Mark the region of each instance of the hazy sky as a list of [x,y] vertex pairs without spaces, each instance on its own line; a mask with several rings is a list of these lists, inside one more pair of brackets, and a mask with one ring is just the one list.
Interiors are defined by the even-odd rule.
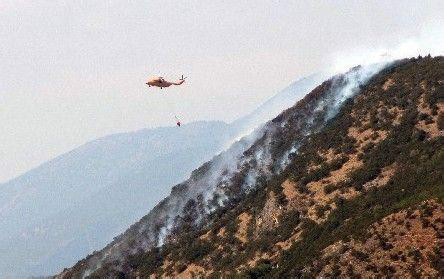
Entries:
[[[0,0],[0,182],[7,180],[45,161],[88,141],[107,134],[163,125],[174,125],[173,115],[177,114],[186,122],[197,120],[232,120],[247,113],[294,80],[327,67],[345,68],[366,58],[379,56],[387,50],[394,58],[429,51],[437,55],[444,45],[444,1],[195,1],[191,0],[183,1],[48,1]],[[146,87],[144,83],[147,76],[158,75],[174,79],[183,74],[189,77],[184,86],[160,90]]]

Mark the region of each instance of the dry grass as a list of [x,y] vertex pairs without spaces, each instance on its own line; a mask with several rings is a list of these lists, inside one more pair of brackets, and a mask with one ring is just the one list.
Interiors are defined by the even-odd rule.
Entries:
[[[317,215],[317,206],[323,206],[327,204],[331,204],[332,200],[337,196],[340,196],[346,199],[349,199],[357,196],[359,193],[352,188],[346,189],[346,191],[342,193],[339,193],[339,189],[328,194],[325,193],[324,188],[330,183],[334,184],[346,180],[349,174],[356,169],[362,166],[362,161],[358,160],[357,154],[352,154],[347,162],[343,164],[341,168],[335,171],[330,172],[329,176],[321,180],[308,183],[307,186],[312,194],[311,198],[317,202],[308,208],[308,217],[318,223],[325,221],[328,216],[328,214],[331,210],[327,211],[323,218],[319,218]],[[333,204],[331,209],[336,208]]]
[[[277,246],[282,250],[288,250],[294,242],[295,242],[301,239],[302,230],[301,230],[298,228],[296,228],[294,233],[293,233],[291,237],[290,237],[286,240],[281,242],[277,242],[276,245]],[[280,253],[279,250],[277,254],[276,252],[276,256]]]
[[358,145],[356,149],[357,149],[358,152],[363,152],[363,147],[370,143],[376,144],[383,140],[387,137],[387,133],[388,132],[379,130],[377,131],[372,130],[374,129],[369,128],[363,131],[360,130],[360,128],[354,127],[350,127],[348,131],[348,136],[355,139]]
[[211,231],[210,230],[208,231],[204,234],[199,237],[201,240],[208,240],[211,234]]
[[368,182],[363,185],[366,190],[369,190],[370,188],[377,187],[381,187],[385,185],[390,179],[394,174],[397,168],[397,164],[393,162],[393,164],[382,169],[381,173],[378,176],[378,177],[373,180]]
[[286,196],[287,200],[291,201],[295,199],[298,195],[297,191],[296,190],[294,182],[290,181],[292,180],[287,179],[282,183],[283,191],[284,195]]
[[259,260],[264,259],[271,259],[271,256],[266,253],[262,253],[256,252],[255,256],[250,260],[247,262],[247,266],[250,267],[254,267]]
[[[435,253],[434,249],[437,244],[437,233],[435,223],[442,214],[444,206],[433,201],[429,201],[428,204],[434,206],[433,215],[429,217],[421,216],[419,209],[414,211],[411,216],[407,216],[407,211],[403,211],[387,216],[379,222],[373,224],[368,230],[369,238],[364,241],[352,240],[346,243],[338,242],[326,248],[323,255],[323,260],[328,262],[323,267],[320,276],[326,276],[326,274],[331,273],[334,264],[339,266],[343,275],[341,278],[350,278],[345,275],[350,264],[356,274],[360,274],[364,278],[375,278],[383,275],[384,270],[391,269],[394,273],[386,278],[412,278],[411,267],[422,278],[437,278],[437,271],[433,269],[429,260],[429,255]],[[423,223],[425,219],[433,225],[424,226]],[[359,253],[365,255],[366,259],[355,256]],[[381,243],[381,238],[385,240]]]
[[432,118],[433,122],[427,124],[425,120],[419,121],[418,122],[416,126],[416,128],[417,128],[426,132],[430,138],[436,138],[434,137],[444,136],[444,131],[440,131],[437,124],[437,120],[439,113],[444,112],[444,103],[439,103],[437,104],[438,110],[438,114],[436,115],[432,115],[432,110],[424,100],[424,96],[423,94],[419,100],[417,108],[419,113],[424,113],[428,115]]
[[258,220],[256,224],[257,226],[257,230],[267,230],[271,228],[276,227],[278,224],[278,218],[279,216],[282,212],[282,208],[279,206],[277,204],[275,195],[273,191],[271,191],[268,196],[267,200],[264,206],[264,207],[259,215]]
[[222,237],[222,238],[225,237],[226,229],[225,227],[222,227],[217,234],[217,236]]
[[190,263],[184,271],[180,273],[175,275],[174,278],[179,279],[189,279],[198,278],[199,275],[203,275],[209,273],[202,267],[194,264],[194,263]]
[[387,91],[391,86],[395,84],[395,81],[394,83],[393,79],[390,78],[383,84],[382,89],[385,91]]
[[235,235],[241,242],[246,243],[247,241],[247,231],[248,225],[252,217],[251,215],[245,212],[244,212],[238,216],[239,221],[239,226],[238,230]]

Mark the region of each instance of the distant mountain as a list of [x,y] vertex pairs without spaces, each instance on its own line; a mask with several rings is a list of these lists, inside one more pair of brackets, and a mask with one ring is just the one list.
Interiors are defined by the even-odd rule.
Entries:
[[[230,137],[229,126],[222,122],[196,122],[180,127],[160,128],[108,136],[86,144],[0,186],[0,274],[38,274],[58,271],[61,265],[71,263],[78,257],[99,248],[140,217],[170,192],[171,186],[183,180],[194,168],[217,152]],[[17,266],[17,262],[24,263]]]
[[301,99],[318,85],[319,85],[325,80],[330,77],[330,74],[324,73],[318,73],[302,78],[294,82],[265,102],[249,114],[231,123],[239,130],[244,132],[238,136],[244,136],[252,132],[252,129],[257,128],[260,124],[264,124],[278,115],[284,110],[294,105],[297,101]]
[[391,63],[355,67],[322,83],[296,104],[193,171],[190,178],[174,187],[170,195],[103,249],[88,256],[54,278],[62,279],[206,278],[210,279],[293,278],[441,278],[444,274],[442,255],[444,228],[443,212],[444,150],[444,57],[402,59]]
[[172,127],[139,130],[135,132],[110,135],[88,143],[56,158],[6,183],[0,184],[0,268],[0,275],[22,276],[55,274],[64,266],[73,265],[75,261],[89,253],[103,247],[131,224],[139,219],[170,193],[172,186],[186,179],[193,170],[222,150],[234,139],[254,129],[294,103],[317,85],[321,75],[314,75],[296,82],[275,96],[249,115],[230,124],[215,121],[189,123],[180,128]]

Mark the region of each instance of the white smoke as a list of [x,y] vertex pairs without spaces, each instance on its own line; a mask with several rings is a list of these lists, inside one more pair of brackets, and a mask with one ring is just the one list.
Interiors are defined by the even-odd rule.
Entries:
[[339,110],[340,106],[348,99],[352,97],[359,92],[359,87],[367,83],[369,79],[379,72],[388,65],[391,63],[389,62],[381,62],[362,66],[353,71],[351,71],[344,75],[346,81],[346,85],[344,86],[335,93],[336,97],[333,106],[329,110],[327,120],[335,116]]
[[[245,192],[257,186],[257,178],[264,175],[269,177],[273,172],[269,171],[276,162],[280,168],[277,172],[283,170],[290,161],[290,155],[298,152],[300,142],[293,142],[287,151],[279,158],[272,158],[269,148],[273,136],[276,130],[286,129],[287,121],[276,124],[271,122],[261,125],[250,134],[237,141],[228,149],[222,152],[211,161],[209,168],[202,170],[202,174],[193,176],[174,192],[174,191],[156,213],[150,212],[151,217],[139,223],[137,228],[138,238],[137,247],[129,247],[125,245],[114,245],[105,249],[97,262],[90,265],[89,273],[97,269],[102,261],[109,261],[116,258],[123,251],[129,250],[131,254],[141,248],[146,250],[154,246],[162,246],[175,227],[177,218],[181,217],[186,204],[191,199],[197,200],[200,195],[205,203],[204,212],[198,214],[193,223],[199,224],[204,217],[227,202],[230,198],[226,193],[233,177],[241,172],[246,170],[241,188]],[[357,67],[340,77],[333,78],[332,83],[338,85],[322,99],[315,104],[314,112],[325,112],[324,123],[336,115],[344,102],[359,92],[359,87],[367,82],[372,77],[389,64],[389,62],[380,62]],[[314,113],[311,116],[303,120],[306,127],[300,132],[306,136],[313,132],[311,127],[314,123]],[[257,144],[252,153],[244,155],[258,140],[266,137],[264,141]],[[216,206],[211,202],[216,198]]]
[[[163,225],[158,233],[156,242],[157,246],[162,246],[166,238],[174,228],[176,218],[181,215],[186,202],[191,199],[195,200],[201,194],[205,205],[205,214],[209,214],[219,206],[223,206],[225,201],[229,199],[225,193],[226,188],[233,176],[240,171],[244,165],[254,159],[257,163],[256,168],[250,168],[245,176],[243,188],[246,191],[255,187],[259,174],[271,175],[269,168],[274,161],[280,161],[280,169],[282,170],[290,161],[290,155],[296,153],[300,145],[300,142],[295,142],[290,149],[286,151],[282,157],[273,159],[268,149],[270,137],[266,142],[261,144],[261,148],[257,149],[253,155],[249,157],[243,156],[244,152],[250,148],[257,140],[263,136],[266,131],[270,129],[270,125],[260,124],[255,128],[251,128],[240,134],[230,146],[229,148],[217,155],[210,168],[205,174],[205,176],[197,181],[192,181],[193,187],[189,187],[181,196],[175,197],[170,196],[167,209],[163,216]],[[345,84],[332,93],[330,98],[320,100],[314,111],[327,111],[326,115],[325,122],[334,117],[339,110],[342,104],[349,98],[353,97],[359,90],[359,86],[365,84],[368,80],[382,69],[390,63],[388,62],[380,62],[358,67],[342,76]],[[313,116],[306,120],[309,127],[313,124]],[[309,135],[312,130],[308,129],[302,131],[305,136]],[[210,202],[217,196],[216,207]],[[202,217],[200,214],[195,222],[199,223]],[[280,129],[284,127],[286,123],[282,121]],[[141,227],[138,231],[142,232],[147,228]]]
[[[326,111],[326,117],[324,120],[325,123],[336,115],[339,111],[343,103],[348,99],[356,95],[359,91],[361,86],[366,84],[372,77],[392,63],[388,61],[382,61],[384,62],[375,63],[357,67],[343,75],[337,75],[333,77],[333,83],[338,82],[346,82],[332,93],[332,97],[320,100],[314,111],[317,112],[322,111]],[[281,161],[281,168],[283,169],[290,161],[290,155],[297,153],[300,143],[296,142],[285,154]],[[313,116],[306,121],[311,125],[313,124]],[[303,135],[308,136],[311,132],[311,130],[306,130]]]
[[[289,155],[297,152],[300,142],[295,142],[284,154],[282,158],[272,158],[269,148],[271,137],[267,137],[265,141],[260,144],[260,148],[255,150],[250,156],[243,156],[244,152],[250,148],[257,140],[263,136],[265,132],[272,133],[273,126],[269,121],[268,125],[262,125],[252,133],[242,138],[231,146],[232,147],[218,155],[214,163],[206,174],[204,178],[199,181],[194,181],[193,187],[187,191],[186,198],[181,195],[180,200],[171,200],[167,226],[161,232],[158,237],[158,245],[163,245],[165,236],[167,236],[174,225],[171,221],[180,216],[186,201],[189,199],[195,199],[199,195],[203,195],[206,206],[205,213],[209,214],[216,208],[209,205],[212,199],[217,196],[219,206],[229,198],[225,195],[225,186],[229,184],[232,177],[242,170],[245,165],[255,160],[256,166],[248,169],[243,182],[242,188],[245,192],[255,187],[259,175],[271,176],[270,168],[274,161],[280,161],[280,172],[289,162]],[[318,102],[315,111],[326,111],[325,122],[335,116],[344,102],[355,95],[359,91],[359,87],[367,82],[372,77],[389,64],[388,62],[379,63],[357,67],[343,75],[333,78],[333,83],[340,82],[335,79],[341,79],[341,85],[326,97]],[[306,136],[311,133],[310,127],[313,123],[313,115],[310,118],[306,119],[307,127],[302,133]],[[200,218],[195,222],[199,223]]]
[[436,20],[424,23],[419,34],[405,39],[397,44],[368,49],[365,48],[357,49],[353,51],[347,50],[347,53],[335,53],[332,65],[330,67],[332,72],[339,73],[357,65],[367,65],[385,63],[405,58],[430,55],[435,56],[444,55],[444,19],[434,19]]

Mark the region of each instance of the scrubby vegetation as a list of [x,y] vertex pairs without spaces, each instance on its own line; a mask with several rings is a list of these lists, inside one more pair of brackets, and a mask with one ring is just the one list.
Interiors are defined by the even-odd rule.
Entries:
[[[345,102],[336,116],[325,125],[320,124],[325,116],[321,111],[312,118],[317,132],[303,138],[297,127],[300,123],[296,120],[305,116],[306,110],[311,110],[310,101],[330,94],[336,84],[331,81],[325,82],[299,103],[276,118],[273,122],[279,124],[285,120],[288,124],[270,144],[271,154],[279,159],[296,141],[300,143],[298,152],[290,156],[290,162],[283,172],[273,174],[269,179],[258,179],[256,187],[245,193],[234,187],[232,199],[210,215],[200,227],[189,222],[199,207],[199,201],[192,200],[185,206],[182,225],[164,246],[133,254],[120,269],[128,272],[113,274],[114,278],[132,278],[137,275],[143,278],[170,278],[187,273],[190,279],[192,273],[201,278],[315,278],[321,275],[325,278],[365,278],[364,273],[372,274],[378,278],[387,278],[399,273],[402,265],[379,265],[372,261],[372,252],[362,250],[353,243],[364,243],[372,237],[377,241],[379,251],[387,253],[393,262],[410,262],[412,267],[402,271],[413,278],[422,278],[424,272],[423,262],[430,262],[430,268],[438,272],[439,259],[435,250],[423,254],[421,247],[399,252],[394,250],[393,239],[407,234],[415,228],[409,221],[419,217],[421,228],[438,230],[434,218],[438,207],[428,206],[424,201],[434,201],[442,205],[444,198],[444,133],[440,132],[444,130],[444,57],[428,57],[402,60],[383,70],[362,87],[357,96]],[[375,235],[370,229],[389,216],[406,211],[405,216],[394,223],[403,229],[397,231],[383,231]],[[350,264],[343,265],[341,254],[347,254],[365,267],[361,270]],[[342,246],[340,254],[326,256],[326,250],[336,246]],[[233,180],[233,184],[239,184],[245,177],[240,175]],[[248,214],[249,219],[239,220],[242,213]],[[99,272],[91,274],[90,278],[101,276]],[[206,170],[203,166],[196,175]],[[413,213],[418,208],[419,215]]]

